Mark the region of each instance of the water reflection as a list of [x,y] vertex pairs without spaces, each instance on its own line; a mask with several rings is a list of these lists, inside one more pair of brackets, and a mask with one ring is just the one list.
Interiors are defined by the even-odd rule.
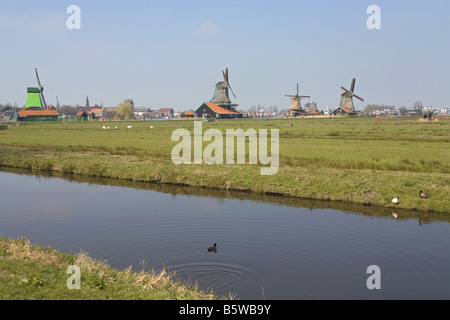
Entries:
[[[87,183],[95,188],[102,185],[114,186],[155,191],[172,195],[172,199],[181,196],[196,196],[213,198],[217,200],[221,203],[226,199],[235,199],[278,204],[289,206],[307,208],[312,210],[317,209],[331,209],[338,210],[353,214],[359,214],[367,216],[380,217],[392,217],[402,220],[418,220],[420,225],[428,222],[435,221],[450,222],[450,215],[439,212],[426,212],[396,208],[394,213],[391,208],[380,207],[335,201],[330,201],[303,199],[277,195],[252,193],[240,191],[230,191],[226,190],[167,184],[162,184],[138,182],[122,179],[116,179],[101,177],[84,176],[54,172],[31,172],[30,170],[4,167],[0,167],[0,171],[28,175],[32,174],[40,181],[42,179],[61,178],[70,182],[81,183]],[[209,210],[215,209],[211,204],[205,203]]]

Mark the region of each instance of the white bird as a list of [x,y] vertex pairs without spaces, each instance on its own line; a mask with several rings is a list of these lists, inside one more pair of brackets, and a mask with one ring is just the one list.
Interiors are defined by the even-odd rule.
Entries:
[[153,126],[151,126],[149,127],[153,129]]
[[131,124],[130,126],[127,126],[128,129],[132,128]]
[[393,198],[395,199],[392,199],[392,203],[397,204],[399,203],[399,200],[397,198]]
[[397,213],[392,213],[392,216],[396,219],[398,217]]
[[110,127],[106,127],[106,129],[110,129]]
[[120,129],[118,127],[114,127],[115,131],[116,130]]
[[106,126],[103,126],[103,129],[106,129]]

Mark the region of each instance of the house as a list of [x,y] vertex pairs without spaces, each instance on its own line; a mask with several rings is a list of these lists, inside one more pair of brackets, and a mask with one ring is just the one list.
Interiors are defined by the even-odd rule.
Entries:
[[173,108],[160,108],[158,111],[158,112],[161,116],[162,117],[172,117],[174,116],[174,112]]
[[243,114],[237,111],[231,107],[227,108],[221,107],[211,102],[206,102],[201,105],[195,112],[196,117],[201,118],[224,119],[228,119],[243,118]]
[[93,119],[103,119],[107,118],[107,113],[105,109],[101,108],[95,108],[90,111],[90,114]]
[[330,115],[335,115],[333,116],[340,115],[356,115],[356,112],[348,108],[343,106],[340,106],[334,109],[330,112]]
[[16,115],[16,119],[19,121],[57,121],[58,119],[58,115],[56,110],[19,110]]
[[194,118],[194,113],[191,111],[184,111],[186,112],[182,112],[181,115],[182,118]]
[[76,115],[76,117],[81,118],[88,118],[88,112],[84,111],[79,111]]

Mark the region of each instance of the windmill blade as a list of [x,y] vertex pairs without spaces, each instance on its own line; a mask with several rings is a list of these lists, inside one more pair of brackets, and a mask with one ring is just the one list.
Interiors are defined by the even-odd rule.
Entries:
[[297,97],[299,94],[299,85],[297,82]]
[[228,83],[228,87],[232,93],[235,99],[236,99],[236,96],[233,91],[230,85]]
[[41,91],[42,93],[44,89],[40,82],[40,80],[38,74],[37,68],[35,68],[35,71],[39,87]]
[[350,91],[353,92],[354,92],[356,80],[354,77],[352,80],[351,87]]
[[341,90],[344,92],[348,92],[348,90],[343,87],[341,87]]
[[311,96],[299,96],[299,98],[311,98]]
[[227,67],[225,73],[223,70],[222,72],[224,77],[224,81],[228,84],[228,69]]
[[37,68],[35,68],[36,76],[37,76],[38,84],[40,89],[40,93],[42,100],[44,110],[45,109],[47,108],[47,103],[46,105],[45,99],[43,93],[44,89],[40,81],[38,74]]
[[359,95],[353,94],[353,97],[355,97],[360,100],[363,101],[364,101],[364,98],[357,96]]

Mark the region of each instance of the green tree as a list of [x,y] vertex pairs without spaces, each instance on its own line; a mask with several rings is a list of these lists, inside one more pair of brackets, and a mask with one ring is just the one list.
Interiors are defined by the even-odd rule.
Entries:
[[129,103],[122,103],[118,106],[117,111],[117,115],[119,119],[124,120],[132,120],[134,117],[133,106]]
[[402,115],[406,115],[408,113],[408,109],[404,106],[402,106],[399,110],[400,114]]

